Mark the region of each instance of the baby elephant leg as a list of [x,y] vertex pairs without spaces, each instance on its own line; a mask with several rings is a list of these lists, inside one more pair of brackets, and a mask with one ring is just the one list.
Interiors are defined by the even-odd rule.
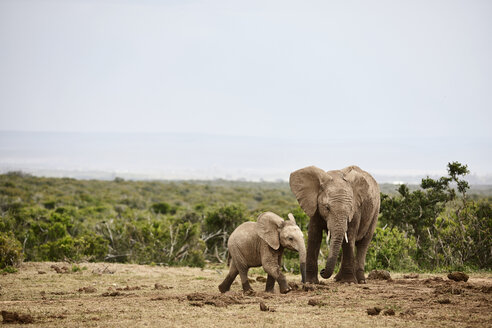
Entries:
[[[284,294],[289,292],[292,290],[291,289],[288,285],[285,277],[282,273],[280,267],[277,263],[266,263],[262,265],[264,269],[268,274],[270,278],[270,276],[279,283],[280,291],[280,292]],[[268,278],[267,280],[267,288],[268,286]],[[273,287],[272,290],[273,292]]]
[[266,284],[265,292],[269,292],[272,293],[274,292],[275,278],[269,274],[268,273]]
[[243,291],[245,293],[249,293],[254,291],[250,285],[247,274],[249,268],[238,268],[240,277],[241,279]]
[[230,269],[228,274],[224,280],[219,286],[219,290],[222,294],[230,290],[231,285],[235,279],[239,272],[233,260],[230,264]]

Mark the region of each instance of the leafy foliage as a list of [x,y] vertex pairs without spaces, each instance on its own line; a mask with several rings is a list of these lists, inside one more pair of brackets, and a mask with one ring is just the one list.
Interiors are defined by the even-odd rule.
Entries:
[[[147,264],[183,265],[203,267],[206,262],[225,262],[227,255],[227,240],[234,229],[243,222],[255,219],[261,212],[272,211],[286,218],[289,212],[293,213],[307,240],[308,217],[299,206],[286,183],[261,183],[222,181],[128,181],[118,178],[113,181],[81,180],[33,177],[20,171],[0,175],[0,251],[2,256],[9,250],[10,257],[2,257],[1,267],[18,263],[23,257],[29,261],[59,260],[78,261],[111,261]],[[463,178],[468,172],[468,166],[455,162],[448,164],[448,176],[437,179],[424,178],[419,187],[400,185],[396,193],[381,194],[381,213],[377,229],[367,255],[367,268],[399,270],[456,268],[491,269],[492,209],[489,196],[468,195],[469,185]],[[294,272],[299,270],[298,253],[285,251],[284,268]],[[328,253],[327,244],[322,242],[320,262]]]
[[0,269],[5,269],[7,268],[6,272],[10,272],[8,268],[17,266],[22,260],[22,246],[18,240],[14,237],[12,233],[0,232]]
[[142,263],[160,263],[168,265],[185,265],[203,267],[206,261],[224,261],[227,256],[226,242],[231,232],[242,222],[255,219],[258,213],[265,210],[279,211],[290,207],[296,208],[297,204],[286,184],[215,181],[209,183],[199,182],[188,182],[126,181],[122,179],[111,181],[90,181],[35,177],[18,172],[0,175],[0,232],[12,232],[18,242],[24,245],[24,255],[27,260],[112,261]]
[[[414,257],[419,267],[428,269],[449,268],[463,268],[468,265],[477,268],[488,268],[492,266],[490,250],[492,246],[492,228],[492,208],[490,202],[477,202],[468,200],[467,193],[470,185],[462,178],[469,173],[467,166],[456,162],[448,163],[448,176],[434,180],[428,177],[421,180],[421,189],[410,192],[406,185],[401,185],[398,190],[399,194],[393,197],[386,195],[381,195],[381,212],[380,223],[401,230],[410,238],[415,238],[417,248]],[[457,198],[456,190],[460,193],[460,199]]]
[[414,256],[417,250],[415,238],[411,237],[407,238],[403,232],[396,227],[390,228],[383,228],[377,227],[373,238],[371,246],[368,251],[366,265],[368,270],[379,269],[385,269],[407,271],[412,271],[417,269],[418,267],[414,260]]

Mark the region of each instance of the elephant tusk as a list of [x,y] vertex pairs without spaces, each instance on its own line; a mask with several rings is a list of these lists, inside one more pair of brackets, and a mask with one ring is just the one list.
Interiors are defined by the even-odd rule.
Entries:
[[295,222],[295,219],[292,213],[288,213],[288,217],[290,220]]
[[347,232],[345,232],[345,240],[348,244],[348,239]]
[[328,231],[327,238],[326,237],[326,242],[329,246],[330,232],[330,231]]

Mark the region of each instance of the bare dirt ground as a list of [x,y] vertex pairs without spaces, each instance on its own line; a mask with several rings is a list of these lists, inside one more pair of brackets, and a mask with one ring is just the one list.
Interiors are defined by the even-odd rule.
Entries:
[[[217,287],[227,273],[227,269],[174,268],[102,263],[84,263],[78,265],[87,269],[72,273],[72,266],[66,263],[24,263],[17,274],[0,275],[0,311],[13,321],[10,326],[49,327],[229,327],[352,327],[492,327],[492,274],[472,274],[467,282],[455,282],[442,275],[421,274],[417,277],[392,273],[392,280],[368,280],[368,284],[360,285],[335,283],[331,278],[321,285],[301,285],[299,276],[287,275],[295,290],[285,295],[279,294],[277,286],[275,294],[264,293],[265,283],[256,281],[257,277],[267,277],[260,269],[249,270],[256,295],[242,295],[238,276],[229,293],[220,294]],[[32,323],[19,323],[16,318],[23,318]]]

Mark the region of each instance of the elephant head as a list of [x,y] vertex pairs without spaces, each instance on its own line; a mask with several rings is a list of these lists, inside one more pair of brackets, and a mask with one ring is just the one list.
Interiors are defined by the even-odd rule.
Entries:
[[271,212],[267,212],[260,215],[257,220],[256,231],[259,237],[265,241],[273,250],[278,250],[280,246],[295,251],[299,252],[300,267],[302,282],[305,282],[306,262],[306,251],[304,239],[304,236],[301,230],[297,225],[294,216],[290,213],[288,214],[289,220],[285,221],[277,215]]
[[301,207],[309,217],[313,218],[315,215],[319,215],[326,223],[326,228],[328,232],[327,241],[332,237],[329,243],[330,251],[325,268],[321,274],[323,278],[328,278],[332,275],[342,243],[349,241],[347,235],[349,224],[352,220],[356,209],[361,207],[363,193],[367,192],[368,184],[358,167],[351,166],[341,170],[330,171],[326,172],[321,169],[314,166],[310,166],[293,172],[290,176],[290,186]]

